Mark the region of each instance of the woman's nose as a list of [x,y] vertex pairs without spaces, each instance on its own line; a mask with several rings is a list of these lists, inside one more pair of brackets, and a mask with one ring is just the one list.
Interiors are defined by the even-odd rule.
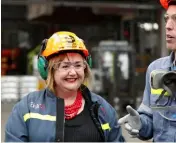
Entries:
[[74,66],[71,66],[69,70],[69,74],[71,75],[76,74],[76,72]]

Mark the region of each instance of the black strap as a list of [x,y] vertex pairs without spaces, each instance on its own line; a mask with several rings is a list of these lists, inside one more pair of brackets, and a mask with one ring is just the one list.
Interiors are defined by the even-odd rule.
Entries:
[[163,97],[166,92],[166,90],[164,89],[159,97],[155,102],[156,105],[159,101],[160,100],[162,99],[160,98],[164,98]]
[[58,98],[57,97],[56,112],[56,137],[55,141],[58,142],[64,142],[64,129],[65,119],[64,115],[65,117],[64,108],[64,99]]

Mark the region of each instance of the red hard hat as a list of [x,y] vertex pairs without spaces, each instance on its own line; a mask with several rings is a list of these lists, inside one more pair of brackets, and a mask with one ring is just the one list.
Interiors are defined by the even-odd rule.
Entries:
[[166,9],[168,8],[168,0],[160,0],[161,5]]
[[161,5],[166,9],[168,9],[169,4],[172,4],[174,1],[174,6],[176,2],[176,0],[160,0]]

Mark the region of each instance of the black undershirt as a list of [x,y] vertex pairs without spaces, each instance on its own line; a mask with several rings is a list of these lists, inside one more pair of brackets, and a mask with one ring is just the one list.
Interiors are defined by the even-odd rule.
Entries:
[[70,120],[65,120],[65,124],[64,141],[67,142],[102,142],[102,140],[100,134],[93,121],[90,115],[90,113],[86,104],[85,103],[84,109],[81,113],[72,119]]

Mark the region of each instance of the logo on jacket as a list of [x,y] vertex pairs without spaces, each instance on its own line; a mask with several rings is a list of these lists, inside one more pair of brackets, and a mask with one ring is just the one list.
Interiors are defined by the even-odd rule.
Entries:
[[30,102],[30,107],[36,109],[45,109],[45,105],[44,104],[40,104],[32,102]]

